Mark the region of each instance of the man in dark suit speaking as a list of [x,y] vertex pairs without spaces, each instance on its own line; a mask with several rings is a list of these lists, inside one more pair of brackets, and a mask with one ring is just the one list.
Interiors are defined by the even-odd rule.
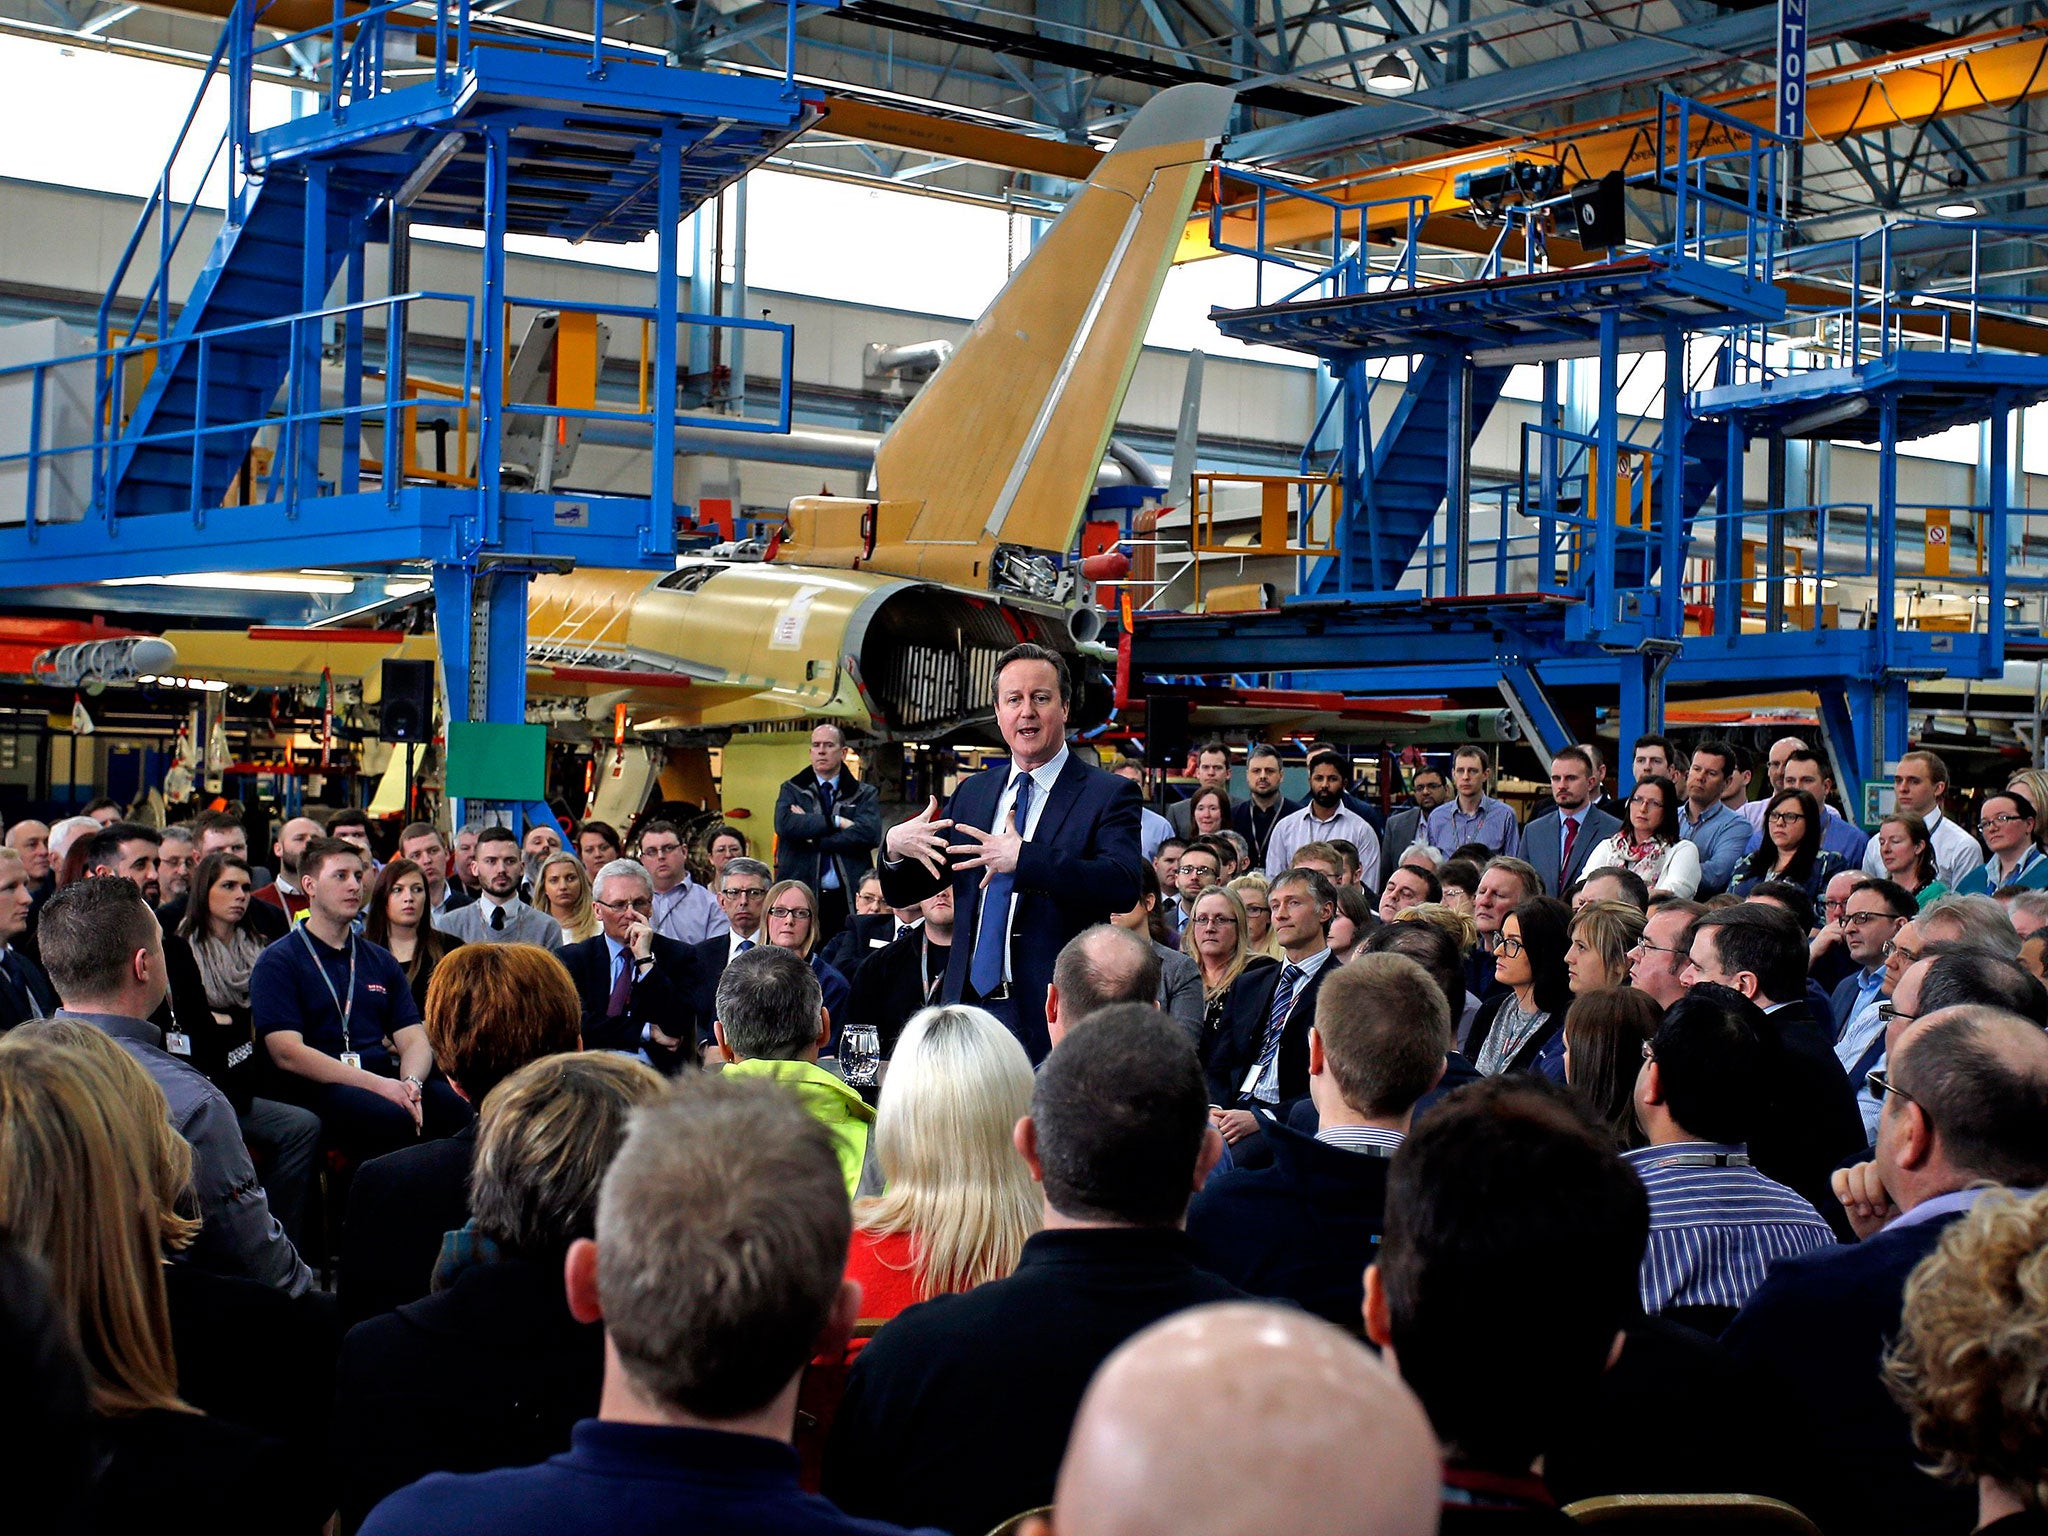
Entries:
[[956,790],[942,817],[936,797],[919,816],[888,831],[882,873],[885,900],[898,909],[924,901],[950,879],[955,891],[955,928],[942,995],[945,1002],[969,1002],[987,1008],[1012,1029],[1035,1064],[1050,1051],[1044,1005],[1056,958],[1069,938],[1137,904],[1140,890],[1140,796],[1135,784],[1079,760],[1066,746],[1065,729],[1072,700],[1071,677],[1063,656],[1028,642],[1006,651],[996,668],[996,717],[1012,761],[970,776]]

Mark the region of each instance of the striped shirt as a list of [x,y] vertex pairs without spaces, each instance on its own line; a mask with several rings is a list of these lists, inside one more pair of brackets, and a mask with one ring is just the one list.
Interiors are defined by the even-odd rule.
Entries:
[[1625,1154],[1649,1194],[1650,1233],[1639,1281],[1645,1311],[1654,1314],[1672,1306],[1741,1306],[1759,1285],[1773,1259],[1831,1245],[1835,1236],[1814,1207],[1799,1194],[1752,1169],[1741,1144],[1685,1142],[1637,1149]]

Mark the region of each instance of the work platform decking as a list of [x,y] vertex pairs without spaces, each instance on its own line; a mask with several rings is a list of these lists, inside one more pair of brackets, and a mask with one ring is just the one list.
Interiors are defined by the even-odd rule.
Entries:
[[[1415,254],[1427,202],[1412,198],[1390,248],[1365,243],[1402,213],[1267,183],[1212,216],[1212,240],[1295,277],[1292,291],[1211,317],[1232,337],[1314,353],[1337,384],[1301,469],[1289,535],[1271,548],[1297,560],[1296,590],[1268,612],[1139,615],[1131,649],[1133,671],[1174,679],[1230,677],[1243,686],[1387,695],[1454,690],[1502,694],[1545,755],[1588,734],[1597,709],[1624,741],[1661,725],[1664,688],[1815,692],[1849,803],[1905,749],[1906,685],[1917,676],[1993,677],[2003,669],[2010,591],[2048,589],[2040,544],[2027,544],[2006,431],[2011,412],[2048,397],[2047,349],[2024,285],[1999,281],[1997,253],[2024,235],[1991,224],[1943,232],[1967,247],[1967,274],[1930,279],[1924,251],[1906,272],[1891,227],[1787,257],[1777,199],[1784,140],[1691,103],[1668,98],[1658,114],[1656,166],[1629,179],[1628,192],[1653,238],[1584,265],[1552,270],[1542,261],[1546,212],[1508,208],[1492,253],[1472,272],[1431,274]],[[1966,422],[1988,422],[1990,486],[1973,504],[1940,510],[1951,582],[1981,594],[1966,625],[1901,625],[1897,443]],[[1808,505],[1783,482],[1786,444],[1804,437],[1875,443],[1882,451],[1876,501]],[[1493,486],[1472,484],[1469,447],[1519,363],[1541,367],[1541,402],[1520,433],[1520,472]],[[1296,235],[1294,245],[1225,245],[1225,228],[1265,230],[1269,202],[1307,199],[1323,212],[1330,238],[1303,246],[1301,210],[1271,221]],[[1740,467],[1753,443],[1772,461],[1768,506],[1745,505]],[[1653,407],[1632,418],[1618,400],[1637,367],[1661,368]],[[1559,389],[1561,362],[1597,358],[1575,411]],[[1849,587],[1872,592],[1867,613],[1829,596]]]
[[[761,336],[782,348],[782,393],[765,412],[718,411],[720,427],[777,433],[789,426],[790,327],[731,314],[691,313],[682,302],[681,221],[801,132],[817,115],[818,97],[784,77],[682,68],[660,52],[604,41],[601,10],[591,39],[499,23],[467,0],[403,0],[343,11],[326,24],[284,37],[260,30],[253,0],[238,0],[107,290],[93,348],[0,371],[30,402],[26,450],[0,457],[24,497],[0,542],[8,586],[24,588],[201,571],[432,565],[449,720],[524,721],[526,585],[534,572],[568,563],[668,569],[679,543],[674,468],[685,347],[708,327]],[[655,237],[651,304],[589,305],[518,295],[507,284],[506,239],[514,234],[621,243]],[[555,493],[555,476],[590,420],[645,429],[655,465],[642,494]],[[410,234],[420,225],[480,233],[476,286],[467,292],[420,291],[410,285]],[[318,109],[260,128],[251,123],[252,84],[285,55],[317,67]],[[194,281],[180,291],[172,272],[204,187],[224,190],[224,217]],[[455,370],[414,368],[408,334],[427,315],[460,341]],[[637,395],[599,387],[605,361],[637,353]],[[429,426],[457,440],[455,462],[426,465],[415,443]],[[226,125],[214,141],[194,134],[204,104],[225,96]],[[67,394],[91,399],[63,437],[50,429]],[[370,252],[384,251],[383,293],[370,293]]]

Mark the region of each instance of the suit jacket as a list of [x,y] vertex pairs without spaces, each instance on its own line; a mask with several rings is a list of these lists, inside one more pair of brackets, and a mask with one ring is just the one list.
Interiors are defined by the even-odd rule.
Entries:
[[1577,879],[1593,849],[1620,829],[1621,822],[1594,806],[1584,812],[1569,862],[1560,869],[1563,817],[1556,811],[1536,819],[1523,830],[1522,857],[1534,866],[1543,880],[1547,894],[1558,896]]
[[1381,850],[1381,871],[1382,881],[1399,865],[1402,855],[1416,842],[1421,831],[1421,812],[1416,806],[1395,809],[1388,817]]
[[822,1492],[845,1512],[907,1526],[937,1526],[958,1536],[977,1536],[1023,1510],[1048,1504],[1074,1415],[1094,1370],[1119,1344],[1160,1318],[1203,1303],[1247,1299],[1243,1292],[1197,1267],[1194,1248],[1179,1230],[1111,1228],[1039,1232],[1028,1240],[1014,1273],[963,1293],[938,1297],[902,1311],[867,1345],[854,1364],[827,1446]]
[[[924,969],[926,964],[924,931],[922,927],[874,952],[858,971],[852,983],[846,1022],[873,1026],[878,1030],[883,1057],[891,1055],[901,1034],[911,1017],[926,1005]],[[940,986],[949,955],[935,957]]]
[[[823,860],[830,858],[850,908],[860,873],[870,868],[882,835],[878,788],[857,780],[849,770],[842,769],[838,782],[842,791],[830,820],[821,812],[816,776],[808,767],[782,784],[773,814],[776,841],[775,877],[803,881],[815,894],[819,891]],[[845,829],[835,825],[840,816],[850,821]]]
[[1861,970],[1853,970],[1850,974],[1834,986],[1829,996],[1829,1015],[1832,1019],[1834,1037],[1839,1038],[1843,1030],[1855,1012],[1860,994]]
[[1750,1138],[1749,1148],[1756,1169],[1803,1195],[1846,1237],[1846,1223],[1831,1188],[1832,1170],[1867,1144],[1854,1089],[1834,1052],[1832,1031],[1816,1020],[1803,999],[1769,1013],[1782,1054],[1780,1063],[1770,1075],[1770,1090],[1762,1121]]
[[1810,1486],[1795,1501],[1827,1531],[1926,1536],[1972,1530],[1976,1490],[1947,1487],[1920,1470],[1905,1416],[1882,1385],[1878,1364],[1888,1339],[1898,1331],[1906,1282],[1915,1266],[1933,1250],[1957,1212],[1886,1229],[1861,1242],[1778,1259],[1722,1337],[1732,1353],[1763,1377],[1767,1396],[1781,1402],[1807,1438],[1801,1449]]
[[822,957],[852,983],[857,983],[860,969],[896,939],[897,919],[891,911],[878,914],[852,914],[846,925],[823,946]]
[[[1033,837],[1022,845],[1014,882],[1016,900],[1010,936],[1010,971],[1015,1031],[1035,1064],[1051,1049],[1043,1010],[1056,957],[1071,937],[1136,905],[1140,895],[1139,794],[1136,784],[1085,763],[1071,750],[1051,790],[1046,794]],[[942,1000],[956,1003],[965,997],[980,909],[982,871],[970,867],[952,872],[958,941],[952,947]],[[1011,774],[1009,763],[968,776],[953,793],[946,815],[958,824],[989,830]],[[942,881],[914,859],[881,869],[884,897],[892,907],[908,907],[936,893]]]
[[462,1227],[469,1218],[468,1182],[476,1147],[476,1122],[472,1120],[453,1136],[426,1140],[361,1163],[351,1183],[345,1219],[340,1236],[337,1281],[343,1315],[350,1322],[377,1315],[428,1295],[432,1273],[446,1232]]
[[577,1323],[567,1311],[560,1260],[509,1258],[464,1270],[449,1287],[354,1327],[346,1338],[336,1375],[334,1461],[342,1473],[340,1508],[345,1529],[352,1529],[382,1497],[433,1472],[472,1472],[527,1465],[568,1449],[573,1424],[596,1413],[602,1380],[603,1340],[601,1325]]
[[[730,958],[731,938],[730,933],[718,935],[692,947],[697,981],[697,1011],[700,1044],[709,1045],[715,1039],[712,1027],[716,1014],[716,989]],[[756,944],[765,942],[765,934],[756,938]]]
[[[1284,964],[1243,972],[1231,989],[1223,1030],[1204,1067],[1213,1103],[1228,1107],[1250,1103],[1240,1091],[1244,1078],[1258,1059]],[[1307,984],[1298,989],[1281,1036],[1277,1062],[1280,1103],[1275,1114],[1284,1123],[1292,1103],[1308,1094],[1308,1031],[1313,1022],[1321,982],[1337,967],[1336,957],[1325,960]]]
[[1186,1226],[1200,1265],[1254,1295],[1290,1300],[1356,1335],[1362,1330],[1363,1270],[1372,1262],[1381,1234],[1390,1157],[1344,1149],[1316,1140],[1314,1135],[1275,1124],[1264,1129],[1274,1160],[1262,1169],[1237,1168],[1213,1176],[1191,1202]]
[[[30,1019],[52,1016],[61,1005],[45,974],[37,963],[18,949],[10,949],[13,965],[18,966],[22,980],[20,984],[5,970],[0,970],[0,1033]],[[37,1006],[31,1007],[31,995]]]
[[657,934],[653,937],[653,965],[634,978],[626,1014],[616,1018],[607,1016],[612,985],[612,962],[608,943],[603,933],[564,947],[557,953],[575,985],[582,1005],[582,1040],[585,1049],[636,1052],[646,1048],[656,1064],[672,1072],[678,1064],[671,1052],[645,1036],[644,1029],[651,1025],[672,1038],[687,1042],[700,1036],[703,1023],[699,1016],[701,989],[697,975],[698,959],[694,948]]
[[1161,980],[1157,1004],[1187,1030],[1191,1041],[1199,1048],[1204,1030],[1206,1004],[1202,974],[1199,963],[1190,956],[1155,941],[1153,947],[1161,962]]

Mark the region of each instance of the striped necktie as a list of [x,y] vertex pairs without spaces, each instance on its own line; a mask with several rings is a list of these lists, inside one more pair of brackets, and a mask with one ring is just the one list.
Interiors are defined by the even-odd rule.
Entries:
[[1277,1056],[1281,1039],[1297,990],[1305,974],[1299,966],[1289,963],[1283,966],[1275,992],[1259,1057],[1257,1074],[1254,1080],[1254,1089],[1262,1082]]

